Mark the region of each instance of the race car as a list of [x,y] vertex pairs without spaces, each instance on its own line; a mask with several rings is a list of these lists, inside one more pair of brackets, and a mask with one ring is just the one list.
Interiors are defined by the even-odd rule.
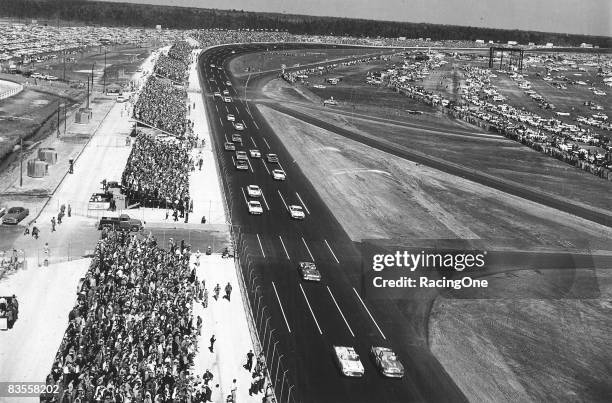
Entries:
[[248,159],[247,155],[245,151],[236,151],[236,159],[239,160],[248,160]]
[[336,361],[343,375],[350,377],[362,377],[364,374],[364,367],[360,360],[360,358],[353,347],[343,346],[333,346]]
[[303,280],[313,281],[320,282],[321,280],[321,275],[315,264],[311,262],[299,262],[298,268],[301,276]]
[[229,91],[227,90],[223,90],[223,95],[225,96],[229,96]]
[[221,93],[217,91],[214,92],[214,97],[221,97]]
[[379,347],[371,346],[371,354],[375,362],[375,364],[382,374],[387,377],[398,378],[402,378],[404,375],[404,368],[402,364],[399,360],[396,355],[391,349],[384,347]]
[[275,154],[270,153],[266,155],[267,161],[270,163],[278,163],[278,156]]
[[247,192],[250,197],[261,197],[262,193],[261,189],[259,186],[255,185],[248,185],[247,188]]
[[237,161],[235,166],[237,170],[249,170],[249,166],[247,162],[243,160],[239,160]]
[[225,142],[224,147],[226,151],[235,151],[235,144],[231,142]]
[[226,103],[231,103],[232,101],[233,100],[229,97],[227,96],[223,98],[223,101]]
[[230,81],[226,81],[225,85],[226,83],[226,86],[232,86],[232,83]]
[[261,154],[259,150],[255,149],[254,149],[249,150],[249,151],[251,158],[261,158]]
[[211,68],[215,68],[215,64],[212,64],[211,62],[210,66]]
[[258,201],[253,201],[253,200],[248,202],[248,210],[250,214],[255,215],[259,215],[263,213],[263,209],[261,203]]
[[4,224],[9,224],[16,225],[26,217],[29,215],[29,210],[23,207],[13,207],[8,209],[8,210],[2,219]]
[[242,143],[242,139],[240,134],[239,133],[236,133],[232,134],[232,142],[238,142]]
[[234,126],[235,129],[239,131],[243,131],[245,127],[243,123],[239,122],[234,122],[233,126]]
[[291,218],[296,219],[302,220],[305,219],[305,214],[302,207],[297,205],[291,205],[288,207]]
[[231,122],[235,121],[235,116],[232,114],[227,114],[226,118],[228,122],[229,121],[233,121]]
[[272,171],[272,175],[274,180],[281,180],[281,181],[286,179],[286,176],[284,171],[280,169],[276,169]]

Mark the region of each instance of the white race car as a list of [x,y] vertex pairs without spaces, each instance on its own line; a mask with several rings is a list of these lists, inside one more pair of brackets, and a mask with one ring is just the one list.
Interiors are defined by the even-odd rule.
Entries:
[[221,93],[217,91],[215,92],[214,93],[214,97],[221,97]]
[[223,95],[225,96],[229,96],[229,91],[227,90],[223,90]]
[[233,121],[231,122],[235,121],[235,116],[232,114],[227,114],[226,118],[228,122],[229,121]]
[[336,361],[343,375],[350,377],[362,377],[364,374],[364,367],[360,360],[360,358],[353,347],[341,346],[333,346],[335,355]]
[[232,83],[230,81],[226,81],[225,85],[226,83],[226,86],[232,86]]
[[284,171],[280,169],[276,169],[272,171],[272,175],[274,180],[281,180],[281,181],[286,179],[286,175]]
[[224,145],[225,150],[228,151],[233,151],[235,150],[235,146],[234,143],[230,142],[226,142]]
[[289,211],[291,218],[296,219],[302,220],[305,219],[305,214],[302,207],[297,205],[290,205],[289,207]]
[[261,158],[261,154],[259,150],[255,149],[254,149],[249,150],[249,151],[251,158]]
[[255,185],[248,185],[247,188],[247,192],[250,197],[255,197],[253,198],[261,197],[262,193],[261,189],[259,186]]
[[263,209],[261,203],[258,201],[249,201],[248,204],[248,209],[249,213],[255,215],[259,215],[263,213]]
[[236,159],[239,160],[244,160],[244,161],[248,160],[248,159],[247,155],[245,151],[236,151]]
[[229,97],[227,96],[223,98],[223,101],[226,103],[231,103],[232,101],[233,100]]
[[243,131],[244,129],[245,128],[243,123],[239,122],[235,122],[233,125],[235,129],[239,131]]
[[237,160],[235,166],[237,170],[242,170],[247,171],[249,170],[249,166],[247,162],[243,160]]

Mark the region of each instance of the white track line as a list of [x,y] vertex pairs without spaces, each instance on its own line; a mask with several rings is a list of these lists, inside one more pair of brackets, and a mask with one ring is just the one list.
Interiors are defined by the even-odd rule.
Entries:
[[223,127],[223,123],[221,118],[219,115],[219,120],[222,127]]
[[300,283],[300,288],[304,297],[306,301],[313,318],[321,335],[323,334],[323,333],[316,318],[308,299],[303,288],[301,284]]
[[276,288],[274,282],[272,282],[273,288],[278,301],[279,305],[289,333],[291,333],[291,329],[288,323],[287,317],[286,316]]
[[278,193],[287,211],[289,211],[288,207],[280,191],[281,190],[277,190]]
[[228,134],[224,133],[225,142],[229,142],[227,136],[227,135]]
[[311,258],[312,262],[316,261],[315,260],[306,242],[304,238],[302,236],[301,240],[302,238],[303,243],[305,246]]
[[258,241],[262,254],[264,258],[266,257],[263,248],[261,240],[259,236],[259,234],[256,234]]
[[290,260],[290,257],[287,250],[285,245],[283,241],[281,236],[279,234],[279,238],[286,255],[288,260]]
[[252,166],[250,162],[250,158],[249,160],[247,156],[247,162],[249,166],[252,173],[254,173],[253,167]]
[[253,123],[257,129],[258,131],[259,129],[259,127],[255,121],[254,119],[253,122]]
[[233,155],[232,156],[232,161],[234,166],[236,166],[236,162]]
[[265,204],[268,211],[270,211],[270,208],[268,204],[264,194],[263,191],[263,190],[261,191],[262,197],[263,199]]
[[328,291],[333,301],[341,315],[350,332],[353,337],[355,337],[355,336],[348,322],[340,308],[338,304],[329,287],[328,285],[327,287]]
[[257,145],[253,139],[253,137],[251,136],[249,137],[255,148],[257,148]]
[[268,148],[268,149],[272,149],[271,148],[268,143],[266,139],[264,137],[263,140]]
[[279,160],[277,163],[278,165],[281,169],[282,170],[285,172],[286,172],[284,168],[281,164]]
[[386,340],[386,338],[384,334],[380,328],[367,307],[362,299],[359,295],[354,287],[353,286],[353,290],[361,303],[373,322],[384,339]]
[[332,249],[327,240],[325,239],[324,241],[331,253],[333,257],[338,264],[340,263],[338,259]]
[[270,172],[264,160],[262,159],[260,159],[266,170],[269,175],[270,173]]
[[243,188],[241,186],[241,189],[245,202],[247,205],[248,208],[248,201],[245,193]]
[[308,214],[310,214],[310,213],[307,207],[302,199],[298,193],[296,191],[296,194],[302,205]]

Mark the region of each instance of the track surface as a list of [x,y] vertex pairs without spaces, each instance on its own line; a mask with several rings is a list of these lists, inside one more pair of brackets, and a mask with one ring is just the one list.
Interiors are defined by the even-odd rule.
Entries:
[[[465,397],[428,348],[427,329],[429,311],[438,292],[419,292],[406,301],[369,300],[362,294],[361,255],[357,244],[353,243],[256,108],[254,102],[248,100],[249,90],[244,87],[246,80],[238,80],[230,76],[228,65],[230,59],[246,52],[265,50],[272,45],[253,44],[212,48],[200,56],[200,77],[216,154],[232,222],[238,241],[238,251],[244,263],[243,275],[251,294],[255,320],[261,329],[274,330],[265,344],[276,347],[268,357],[281,364],[291,385],[291,400],[302,402],[354,402],[467,401]],[[367,354],[372,346],[389,346],[400,356],[407,374],[400,380],[383,378]],[[354,346],[365,368],[365,377],[358,379],[343,378],[333,360],[332,345]],[[226,116],[230,112],[247,127],[241,133],[244,145],[236,144],[236,150],[259,149],[263,158],[248,158],[249,169],[241,172],[235,168],[236,158],[234,151],[224,151],[224,145],[236,131]],[[246,187],[252,184],[259,185],[263,191],[263,216],[253,216],[248,213]],[[306,283],[298,276],[297,265],[301,261],[314,261],[324,277],[321,283]],[[534,254],[512,255],[512,259],[525,261],[524,269],[536,261],[539,269],[549,261],[552,269],[568,256],[551,254],[545,259],[534,259]],[[307,213],[304,221],[293,221],[286,208],[292,204],[302,205]],[[284,181],[274,181],[270,171],[282,167],[288,178]],[[227,103],[212,93],[228,89],[233,102]],[[268,152],[279,155],[279,164],[269,163],[264,158]],[[275,74],[267,73],[250,79],[254,82],[268,79]],[[299,118],[326,127],[313,117],[299,116]],[[286,401],[288,394],[286,388],[278,401]],[[276,109],[291,114],[287,109],[277,105]],[[300,45],[284,45],[295,50]]]

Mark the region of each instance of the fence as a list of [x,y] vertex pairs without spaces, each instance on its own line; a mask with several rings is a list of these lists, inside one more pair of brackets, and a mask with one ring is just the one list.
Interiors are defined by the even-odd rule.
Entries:
[[260,352],[264,354],[270,384],[273,389],[276,401],[280,403],[297,403],[295,385],[291,380],[288,365],[282,360],[285,356],[277,345],[281,342],[274,335],[276,330],[270,324],[271,318],[267,305],[262,304],[263,294],[263,285],[257,281],[258,277],[255,273],[255,266],[250,256],[246,239],[239,227],[233,227],[235,257],[238,270],[238,277],[245,305],[249,307],[252,331],[257,338]]
[[5,85],[10,88],[3,89],[0,86],[0,100],[2,100],[10,97],[19,93],[24,89],[23,85],[15,83],[0,80],[1,85]]

